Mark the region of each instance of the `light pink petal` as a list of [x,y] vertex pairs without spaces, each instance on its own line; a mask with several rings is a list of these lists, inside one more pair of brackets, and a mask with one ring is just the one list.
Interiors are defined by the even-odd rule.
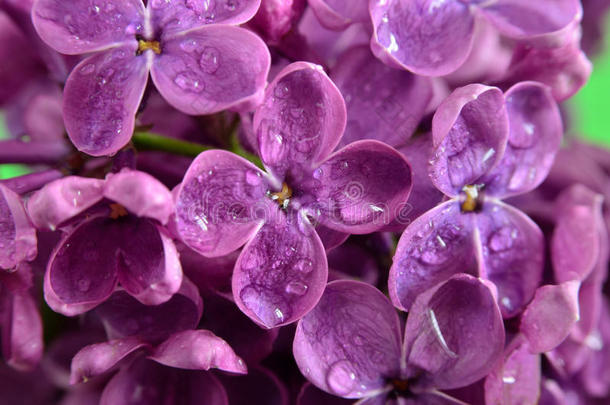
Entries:
[[357,22],[366,22],[370,18],[368,12],[367,1],[351,0],[309,0],[308,2],[316,16],[324,27],[334,30],[342,30],[351,24]]
[[249,109],[261,99],[270,65],[270,54],[265,44],[259,37],[247,30],[237,27],[216,25],[198,28],[183,35],[176,36],[163,42],[161,54],[155,56],[151,71],[152,78],[157,88],[165,100],[182,112],[194,115],[210,114],[230,108]]
[[33,260],[37,254],[37,244],[36,231],[30,222],[22,201],[18,194],[6,187],[0,184],[0,269],[14,270],[21,262]]

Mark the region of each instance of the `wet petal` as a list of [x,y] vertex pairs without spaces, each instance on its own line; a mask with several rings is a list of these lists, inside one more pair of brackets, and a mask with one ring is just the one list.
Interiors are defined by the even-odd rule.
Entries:
[[486,177],[484,181],[486,194],[504,198],[528,192],[536,188],[546,177],[551,168],[556,154],[559,149],[563,133],[563,126],[559,109],[548,88],[536,82],[522,82],[512,87],[505,93],[506,105],[509,121],[509,134],[507,146],[501,161]]
[[476,274],[476,251],[474,235],[474,214],[462,213],[459,202],[453,200],[442,204],[422,215],[409,225],[399,240],[390,271],[388,284],[390,296],[394,305],[403,310],[408,311],[418,295],[458,273],[467,273]]
[[78,0],[67,2],[60,0],[36,0],[32,9],[32,21],[40,37],[50,46],[59,52],[66,54],[82,54],[109,48],[128,41],[135,41],[136,34],[143,34],[144,14],[144,7],[141,0],[107,0],[97,5],[87,0]]
[[539,0],[534,2],[526,0],[499,0],[486,3],[479,9],[504,35],[514,38],[523,39],[546,34],[554,33],[565,28],[582,17],[582,8],[580,2],[576,0]]
[[104,181],[99,179],[79,177],[77,176],[69,176],[49,183],[42,188],[31,195],[27,203],[27,211],[34,225],[40,230],[47,229],[54,231],[59,225],[83,212],[103,199],[103,193]]
[[334,30],[342,30],[354,22],[367,22],[369,15],[366,1],[334,0],[309,0],[309,5],[322,25],[327,28]]
[[169,300],[180,287],[182,280],[182,271],[177,251],[172,240],[161,227],[150,220],[129,216],[119,221],[121,242],[114,257],[120,283],[130,294],[143,304],[150,305],[157,305]]
[[333,154],[314,171],[313,176],[316,182],[316,203],[306,208],[320,216],[318,220],[327,227],[343,232],[352,233],[370,233],[388,224],[399,214],[410,194],[412,185],[411,169],[404,156],[384,143],[372,140],[365,140],[352,143]]
[[14,270],[21,262],[33,260],[37,254],[37,243],[36,232],[29,219],[20,197],[15,192],[0,184],[0,269]]
[[232,282],[233,293],[237,306],[256,323],[267,328],[279,327],[293,322],[299,319],[313,308],[319,300],[327,281],[328,269],[325,249],[313,227],[299,228],[295,219],[288,220],[283,215],[281,218],[264,224],[249,243],[244,248],[235,266]]
[[474,36],[474,18],[467,4],[453,0],[441,2],[430,0],[377,0],[369,2],[369,6],[375,31],[371,43],[371,47],[376,56],[389,65],[397,65],[418,74],[428,76],[440,76],[453,72],[464,63],[471,49]]
[[350,234],[347,233],[336,231],[325,226],[321,224],[316,224],[316,231],[322,242],[324,246],[327,251],[335,248],[341,245],[346,241]]
[[210,0],[204,1],[182,0],[150,0],[148,4],[153,26],[161,32],[164,39],[177,36],[177,34],[210,24],[237,25],[247,22],[255,15],[260,6],[261,0]]
[[440,104],[433,118],[432,129],[435,152],[430,163],[430,177],[436,187],[449,196],[455,196],[467,185],[473,185],[495,165],[504,153],[509,132],[509,122],[503,94],[499,89],[478,84],[471,84],[457,89]]
[[319,388],[334,395],[346,398],[362,398],[386,386],[386,378],[396,378],[400,377],[401,337],[401,330],[397,314],[388,299],[380,292],[370,285],[355,281],[335,281],[328,285],[318,305],[298,323],[293,346],[294,357],[303,375],[311,382]]
[[173,214],[174,208],[172,195],[168,189],[158,180],[152,176],[146,173],[133,170],[124,170],[118,173],[108,175],[104,188],[104,196],[122,205],[130,212],[140,217],[146,217],[158,220],[161,224],[166,224],[170,215]]
[[66,130],[73,144],[81,151],[94,156],[110,155],[115,153],[129,142],[133,133],[135,116],[144,92],[148,77],[147,54],[136,56],[137,44],[130,44],[93,55],[79,63],[69,76],[64,89],[64,99],[63,108]]
[[345,52],[333,68],[331,77],[344,96],[347,109],[347,127],[339,145],[346,145],[351,142],[363,139],[376,139],[393,146],[402,145],[411,137],[422,118],[432,97],[432,89],[430,79],[388,67],[375,58],[367,46],[359,46]]
[[163,43],[162,53],[155,57],[151,71],[153,81],[164,99],[177,109],[187,114],[198,115],[210,114],[230,108],[247,107],[259,101],[262,96],[270,64],[270,56],[267,47],[259,37],[247,30],[238,27],[218,26],[203,27],[169,39]]
[[283,176],[286,171],[298,165],[312,167],[330,154],[339,142],[345,128],[346,118],[345,104],[339,91],[320,66],[298,61],[286,67],[280,72],[266,90],[264,102],[256,111],[253,124],[258,141],[258,149],[263,162],[279,176]]
[[542,279],[545,249],[544,237],[538,225],[522,212],[508,205],[498,202],[486,201],[483,205],[483,211],[476,217],[477,225],[477,236],[482,248],[480,261],[480,276],[493,282],[498,290],[498,301],[504,317],[509,318],[518,314],[532,298]]
[[4,296],[0,300],[0,306],[4,312],[7,322],[2,325],[2,351],[4,359],[9,366],[21,371],[26,371],[34,369],[40,361],[43,353],[43,340],[42,321],[39,312],[37,303],[32,296],[29,291],[18,291],[11,293],[0,290]]
[[574,324],[579,318],[579,310],[578,293],[580,285],[580,281],[570,281],[559,285],[547,285],[538,289],[532,301],[523,313],[520,323],[520,330],[528,340],[532,353],[540,353],[550,351],[559,345],[569,334]]
[[101,303],[111,295],[117,283],[116,255],[109,253],[116,251],[121,242],[120,230],[105,217],[94,217],[78,226],[61,241],[49,259],[44,281],[44,293],[46,302],[53,310],[68,316],[72,316],[85,312]]
[[260,226],[260,222],[257,218],[257,209],[265,216],[274,208],[271,204],[277,205],[264,195],[269,188],[267,176],[258,168],[244,159],[225,151],[214,150],[203,152],[193,161],[184,178],[176,199],[176,228],[183,242],[201,254],[208,256],[223,256],[237,249],[250,239]]
[[125,338],[89,345],[80,350],[72,359],[70,380],[71,384],[75,384],[79,382],[85,382],[89,379],[107,372],[112,369],[129,355],[141,349],[148,348],[147,344],[138,338]]
[[230,346],[222,339],[218,337],[208,330],[189,330],[174,334],[168,339],[157,347],[149,357],[159,363],[176,368],[196,370],[208,370],[211,368],[217,368],[226,371],[242,374],[246,374],[247,370],[246,366],[242,359],[238,357]]
[[441,389],[459,388],[473,383],[488,374],[502,354],[504,346],[504,328],[500,312],[493,293],[489,286],[482,281],[469,275],[461,274],[419,296],[410,311],[405,330],[405,347],[407,354],[407,366],[408,374],[424,371],[423,381],[429,381],[435,387]]

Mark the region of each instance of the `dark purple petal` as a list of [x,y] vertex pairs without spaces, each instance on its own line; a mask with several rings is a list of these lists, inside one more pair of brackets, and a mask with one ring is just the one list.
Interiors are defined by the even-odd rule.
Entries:
[[355,281],[342,280],[329,283],[318,305],[298,323],[293,346],[293,353],[300,370],[307,379],[319,388],[334,395],[346,398],[361,398],[385,387],[387,378],[400,378],[401,330],[397,314],[388,299],[375,288],[367,284]]
[[182,244],[177,244],[177,248],[180,256],[180,260],[184,273],[197,287],[203,295],[219,295],[233,301],[231,290],[231,279],[235,263],[239,255],[240,251],[235,251],[225,256],[214,257],[210,258],[201,255],[193,250]]
[[509,133],[509,122],[503,94],[499,89],[478,84],[471,84],[457,89],[441,103],[434,115],[432,126],[433,142],[435,152],[430,163],[430,178],[437,188],[447,195],[455,196],[467,185],[473,185],[495,165],[504,153]]
[[390,271],[388,284],[390,296],[394,305],[403,310],[408,311],[418,295],[458,273],[466,273],[477,274],[476,248],[474,233],[475,214],[462,213],[459,202],[453,200],[442,204],[422,215],[409,225],[399,240]]
[[316,16],[324,27],[334,30],[342,30],[351,24],[357,22],[365,22],[370,18],[366,1],[340,0],[309,0],[308,2]]
[[133,43],[93,55],[79,63],[69,76],[64,89],[64,99],[63,108],[66,130],[72,142],[80,151],[96,156],[113,154],[127,144],[131,138],[134,128],[135,115],[143,95],[148,77],[148,54],[136,56],[137,43]]
[[580,2],[576,0],[538,0],[534,2],[526,0],[499,0],[485,3],[480,6],[481,12],[505,35],[513,38],[524,39],[557,32],[580,20],[582,16],[582,8]]
[[216,24],[231,25],[238,25],[246,22],[254,16],[259,8],[261,0],[215,0],[209,1],[175,0],[171,1],[161,0],[150,0],[147,6],[151,16],[153,26],[162,33],[164,39],[177,36],[181,33],[206,25]]
[[109,48],[126,42],[130,40],[134,42],[136,34],[143,34],[144,16],[144,7],[141,0],[108,0],[97,5],[87,0],[78,0],[67,2],[60,0],[36,0],[32,9],[32,21],[40,37],[51,47],[64,54],[82,54]]
[[328,251],[343,244],[347,239],[350,235],[347,233],[341,232],[331,229],[327,227],[322,224],[316,224],[316,231],[322,242],[326,250]]
[[27,211],[34,225],[40,230],[47,229],[54,231],[59,225],[83,212],[98,202],[102,200],[103,196],[104,181],[99,179],[79,177],[77,176],[68,176],[50,183],[46,185],[41,189],[30,196],[27,203]]
[[311,383],[307,382],[302,386],[297,399],[297,405],[353,405],[353,401],[348,399],[341,398],[327,393],[319,389]]
[[486,177],[485,184],[485,194],[505,198],[533,190],[545,179],[552,166],[556,154],[559,149],[563,133],[563,126],[559,109],[548,88],[536,82],[522,82],[510,88],[505,94],[509,123],[509,134],[507,146],[501,161]]
[[63,396],[61,401],[58,405],[99,405],[101,397],[102,392],[96,387],[89,387],[89,389],[84,389],[74,390],[67,393]]
[[294,322],[310,311],[320,299],[328,278],[328,269],[325,249],[312,226],[306,225],[298,226],[295,219],[289,220],[282,214],[278,219],[265,224],[260,228],[252,240],[245,246],[236,263],[232,281],[233,296],[239,308],[255,322],[266,328],[278,327]]
[[478,240],[482,247],[480,254],[480,276],[493,282],[498,290],[498,302],[505,318],[509,318],[521,312],[534,295],[536,288],[540,285],[544,266],[545,244],[544,237],[538,225],[522,212],[499,201],[486,201],[483,205],[483,211],[476,217],[478,233]]
[[537,290],[533,300],[524,311],[520,323],[520,331],[528,340],[532,353],[541,353],[550,351],[559,345],[569,334],[573,326],[579,320],[579,310],[578,293],[580,286],[580,281],[571,281],[558,285],[546,285]]
[[33,260],[37,254],[37,243],[36,232],[29,219],[19,195],[8,188],[0,184],[0,269],[14,270],[21,262]]
[[434,387],[441,389],[450,389],[462,387],[473,383],[488,374],[502,355],[504,344],[504,329],[501,315],[495,299],[493,290],[484,281],[462,273],[453,277],[448,281],[418,296],[408,316],[405,333],[405,348],[407,355],[407,374],[411,376],[424,372],[420,384],[427,385],[426,380]]
[[237,27],[219,25],[202,27],[163,42],[161,54],[154,58],[151,70],[152,79],[164,99],[174,107],[185,113],[195,115],[209,114],[230,108],[248,108],[261,100],[270,64],[270,54],[264,43],[259,37],[247,30]]
[[226,371],[242,374],[246,374],[247,370],[246,366],[242,359],[238,357],[230,346],[222,339],[218,337],[208,330],[188,330],[181,332],[175,333],[157,347],[148,358],[165,365],[176,368],[195,370],[208,370],[211,368],[217,368]]
[[207,256],[223,256],[237,249],[250,239],[260,226],[260,222],[256,217],[257,209],[265,213],[274,209],[278,210],[265,195],[269,187],[267,175],[247,160],[225,151],[214,150],[204,152],[195,159],[188,170],[180,187],[176,200],[176,227],[182,241],[197,252]]
[[261,368],[249,369],[247,375],[229,375],[221,374],[219,377],[227,391],[231,405],[289,405],[288,391],[282,382],[271,372]]
[[263,161],[277,176],[283,176],[288,170],[297,166],[306,166],[310,168],[327,157],[337,145],[345,129],[346,113],[344,100],[336,86],[326,75],[320,66],[298,61],[286,67],[280,72],[266,90],[264,102],[255,112],[253,124],[258,142],[258,150]]
[[388,67],[375,58],[367,46],[359,46],[345,52],[333,68],[331,77],[344,96],[347,109],[347,127],[339,145],[344,145],[362,139],[376,139],[393,146],[403,145],[411,136],[421,120],[432,97],[431,81],[427,78]]
[[107,372],[112,369],[129,355],[141,349],[144,349],[149,347],[146,343],[137,338],[124,338],[87,346],[82,349],[74,356],[71,366],[71,375],[70,380],[73,385],[79,382],[85,382],[89,379]]
[[475,21],[468,4],[453,0],[441,2],[429,0],[371,0],[369,6],[375,31],[371,43],[371,47],[376,56],[389,65],[397,65],[420,75],[439,76],[453,72],[464,63],[472,47]]
[[371,140],[353,142],[333,154],[314,171],[316,201],[313,206],[305,207],[326,227],[348,233],[370,233],[388,224],[399,214],[410,194],[412,185],[411,169],[403,155],[382,142]]
[[107,384],[101,398],[100,405],[165,405],[169,404],[190,405],[229,405],[227,394],[222,385],[212,373],[201,371],[188,371],[169,368],[148,360],[139,360],[117,373]]
[[174,211],[173,199],[169,190],[157,179],[146,173],[133,170],[124,170],[118,173],[108,175],[104,187],[104,197],[114,201],[122,205],[130,212],[140,217],[146,217],[158,220],[161,224],[166,224],[170,216]]
[[329,267],[329,271],[333,271],[334,276],[338,279],[353,279],[363,281],[372,285],[376,285],[381,273],[380,268],[377,262],[374,254],[358,244],[349,242],[330,251],[327,255]]

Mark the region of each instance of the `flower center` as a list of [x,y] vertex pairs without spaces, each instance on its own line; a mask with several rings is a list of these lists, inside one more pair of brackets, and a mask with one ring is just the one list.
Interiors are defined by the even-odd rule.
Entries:
[[463,187],[462,191],[464,192],[465,197],[462,203],[461,208],[462,212],[473,212],[480,209],[482,203],[481,198],[479,191],[481,187],[480,185],[468,185]]
[[271,193],[269,194],[271,199],[275,201],[279,204],[281,208],[285,209],[289,206],[290,199],[292,196],[292,189],[285,183],[283,183],[282,188],[279,192]]
[[161,53],[161,48],[160,43],[159,41],[151,40],[138,39],[138,49],[136,53],[137,55],[141,55],[143,53],[148,50],[152,50],[155,54],[160,55]]
[[109,205],[111,211],[109,215],[110,218],[115,220],[121,217],[124,217],[128,215],[128,211],[120,204],[114,203]]
[[404,380],[398,379],[393,379],[391,382],[393,386],[395,391],[399,393],[404,393],[408,392],[409,388],[409,381],[405,379]]

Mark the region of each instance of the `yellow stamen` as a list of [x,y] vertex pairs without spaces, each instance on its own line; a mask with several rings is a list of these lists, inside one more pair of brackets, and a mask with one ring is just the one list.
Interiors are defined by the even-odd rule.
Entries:
[[138,42],[138,46],[137,55],[141,54],[147,50],[151,50],[157,55],[161,54],[161,47],[159,41],[147,41],[139,38]]
[[292,191],[285,182],[282,186],[282,187],[281,191],[275,193],[271,193],[271,199],[277,202],[281,207],[286,208],[287,205],[292,195]]
[[477,186],[467,185],[463,189],[466,197],[461,206],[462,212],[472,212],[476,210],[478,205],[478,199],[479,195],[478,190],[479,190]]
[[109,217],[113,219],[118,219],[119,217],[123,217],[128,215],[127,211],[123,206],[119,204],[114,203],[109,205],[111,210]]

